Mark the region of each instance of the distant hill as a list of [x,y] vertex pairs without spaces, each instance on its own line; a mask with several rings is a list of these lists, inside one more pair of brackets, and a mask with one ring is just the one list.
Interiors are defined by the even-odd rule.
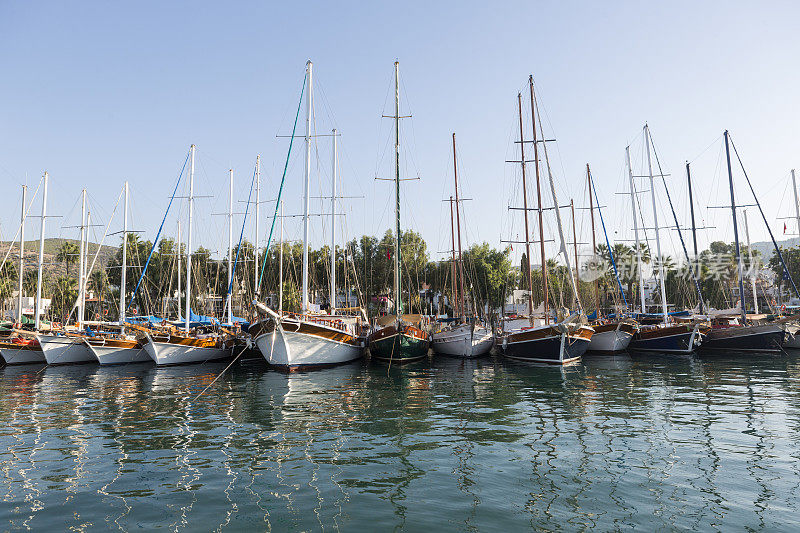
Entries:
[[[44,269],[46,274],[63,275],[66,271],[64,265],[56,261],[56,256],[63,243],[70,242],[79,245],[79,241],[74,239],[54,238],[46,238],[44,242]],[[39,240],[25,240],[25,270],[35,269],[38,259]],[[105,245],[101,247],[94,269],[103,268],[117,251],[117,247]],[[9,250],[9,245],[14,246],[7,260],[17,262],[17,247],[18,243],[5,241],[0,243],[0,262]],[[98,247],[97,243],[89,243],[89,262],[93,259]],[[77,267],[73,265],[70,269],[73,275]]]
[[[751,244],[752,248],[761,252],[762,258],[767,262],[772,256],[774,251],[774,247],[771,241],[764,241],[762,242],[756,242]],[[784,240],[777,240],[778,246],[788,248],[800,245],[800,238],[795,237]]]

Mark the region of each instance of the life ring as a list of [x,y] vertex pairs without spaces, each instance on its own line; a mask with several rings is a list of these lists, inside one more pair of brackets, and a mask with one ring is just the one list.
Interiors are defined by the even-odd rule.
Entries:
[[786,306],[785,304],[781,306],[781,312],[784,313],[786,312]]

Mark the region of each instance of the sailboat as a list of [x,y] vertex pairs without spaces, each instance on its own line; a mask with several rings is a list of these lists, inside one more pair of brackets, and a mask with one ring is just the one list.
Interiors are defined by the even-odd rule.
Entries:
[[[459,317],[458,323],[452,323],[433,333],[431,344],[435,352],[440,354],[467,358],[476,357],[487,354],[491,349],[494,343],[494,338],[490,330],[478,322],[475,316],[467,318],[465,312],[464,269],[461,245],[460,205],[456,151],[455,133],[452,134],[455,190],[455,216],[458,238],[458,258],[456,259],[453,216],[453,200],[451,196],[451,242],[453,246],[452,291],[454,299],[458,301]],[[456,278],[458,278],[459,298],[456,298]],[[454,268],[457,262],[458,269]]]
[[[672,320],[668,312],[665,287],[665,275],[663,262],[658,260],[662,318],[661,324],[643,325],[629,344],[629,349],[638,352],[652,352],[678,354],[688,354],[693,352],[703,341],[709,329],[707,324],[699,322],[678,323]],[[629,178],[635,238],[635,246],[642,316],[646,313],[641,254],[639,243],[636,191],[630,159],[630,148],[626,146],[626,159]],[[651,142],[648,125],[646,123],[643,130],[645,139],[657,254],[659,260],[662,256],[655,190],[655,183],[651,160]]]
[[532,75],[529,79],[532,123],[534,158],[538,205],[533,209],[528,209],[524,129],[522,114],[522,94],[518,93],[518,105],[519,123],[523,205],[526,255],[530,258],[530,245],[528,212],[535,209],[538,213],[540,250],[542,269],[544,313],[542,317],[534,317],[532,278],[529,259],[527,276],[529,295],[529,315],[524,324],[513,324],[504,320],[496,341],[501,347],[501,353],[507,358],[529,362],[563,365],[578,361],[587,350],[594,332],[582,311],[576,282],[567,251],[553,176],[550,167],[545,138],[542,142],[560,241],[560,249],[563,254],[576,303],[580,312],[569,314],[562,309],[559,320],[551,324],[548,309],[548,281],[547,264],[544,248],[543,206],[541,190],[539,148],[540,141],[537,136],[537,120],[541,131],[541,118],[538,113]]
[[[745,308],[745,301],[743,265],[739,241],[738,224],[732,172],[730,157],[729,134],[727,129],[724,134],[731,203],[731,208],[734,234],[740,301],[740,318],[725,316],[712,319],[712,328],[700,349],[704,353],[754,352],[773,353],[780,353],[786,336],[784,328],[779,323],[755,323],[749,320]],[[757,296],[754,283],[753,292],[754,301],[757,311]],[[745,224],[749,247],[749,231],[745,217]]]
[[[41,332],[38,327],[36,336],[48,364],[52,365],[63,364],[88,363],[98,361],[83,341],[84,336],[82,329],[84,325],[85,295],[85,290],[87,282],[87,265],[86,257],[88,250],[88,230],[90,226],[91,214],[87,209],[86,202],[87,194],[84,188],[81,195],[82,201],[79,254],[78,297],[74,309],[77,313],[75,330],[64,329],[47,333]],[[40,253],[39,280],[37,284],[37,299],[39,298],[41,287],[43,247],[44,219],[45,215],[43,206],[42,233],[40,241]],[[46,179],[43,200],[46,201],[47,185]]]
[[23,285],[24,263],[24,233],[28,207],[26,206],[27,200],[27,185],[22,185],[22,200],[21,217],[19,231],[19,258],[17,312],[16,323],[12,334],[8,337],[0,340],[0,357],[7,365],[18,364],[46,363],[44,355],[35,337],[32,333],[18,329],[22,327],[24,317],[23,312]]
[[[590,352],[613,353],[625,351],[634,335],[638,330],[638,324],[634,319],[624,316],[620,318],[617,312],[613,318],[605,318],[601,316],[600,295],[597,280],[595,280],[594,289],[596,304],[596,316],[591,325],[595,331],[590,341],[588,349]],[[590,213],[592,232],[592,252],[597,251],[594,212],[594,199],[596,199],[596,192],[589,164],[587,162],[586,169],[589,193]],[[615,279],[621,296],[627,309],[627,303],[617,270],[614,254],[609,242],[599,202],[598,201],[597,209],[600,216],[607,247],[614,271]]]
[[362,357],[365,343],[360,337],[361,328],[366,322],[366,315],[362,309],[359,315],[351,316],[336,313],[336,236],[335,232],[337,163],[337,131],[333,130],[333,188],[331,200],[331,224],[333,228],[331,233],[330,304],[330,314],[312,313],[309,301],[309,275],[310,187],[313,102],[313,63],[307,61],[305,81],[308,89],[306,97],[305,169],[304,184],[304,230],[302,264],[302,290],[301,313],[282,313],[282,300],[278,312],[259,302],[255,306],[263,318],[250,326],[249,332],[260,351],[269,364],[285,371],[308,370],[346,363]]
[[102,325],[103,329],[102,333],[93,337],[87,336],[82,340],[101,365],[108,365],[134,363],[151,361],[151,357],[140,344],[135,335],[126,332],[125,324],[126,318],[126,281],[127,257],[129,188],[127,180],[124,184],[124,207],[122,239],[122,256],[120,282],[119,320],[117,325],[107,324]]
[[192,252],[192,229],[194,202],[195,197],[194,193],[195,145],[191,145],[190,152],[189,190],[188,203],[188,230],[187,243],[185,317],[182,331],[172,327],[158,329],[138,328],[137,339],[157,365],[169,365],[201,363],[230,357],[231,351],[226,345],[229,335],[222,335],[217,332],[202,332],[198,329],[192,329],[191,292]]
[[403,314],[402,295],[400,200],[400,144],[399,133],[400,107],[399,62],[395,61],[394,65],[395,75],[395,112],[393,117],[395,124],[395,214],[396,226],[394,258],[394,298],[395,314],[383,316],[376,320],[375,328],[368,338],[371,357],[377,360],[392,363],[406,363],[420,360],[427,357],[430,344],[430,335],[423,328],[423,316],[411,314]]

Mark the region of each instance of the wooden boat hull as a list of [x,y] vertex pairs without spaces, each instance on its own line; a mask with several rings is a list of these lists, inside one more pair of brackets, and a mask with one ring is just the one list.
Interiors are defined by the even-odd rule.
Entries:
[[223,359],[231,357],[231,350],[219,347],[216,342],[206,342],[202,339],[196,339],[181,337],[174,339],[154,340],[150,333],[146,333],[140,341],[148,354],[155,363],[160,366],[166,366],[186,364],[194,364]]
[[63,335],[37,334],[36,337],[42,349],[47,363],[51,365],[96,363],[97,359],[83,341],[83,337],[74,337]]
[[500,344],[502,356],[515,360],[528,362],[561,365],[578,361],[587,350],[594,332],[592,328],[586,326],[582,326],[572,331],[562,331],[558,325],[554,325],[527,329],[517,332],[508,333],[502,336]]
[[432,335],[431,346],[436,353],[444,355],[456,357],[473,358],[488,354],[494,344],[494,339],[491,333],[487,328],[480,326],[471,327],[468,323],[445,331],[439,332]]
[[722,354],[734,352],[754,352],[781,353],[786,334],[783,328],[776,324],[763,324],[765,325],[741,326],[734,326],[722,328],[713,328],[705,338],[700,348],[701,354]]
[[116,365],[132,363],[151,362],[152,359],[148,352],[138,342],[121,339],[108,339],[101,338],[97,339],[86,339],[85,341],[89,349],[97,359],[101,365]]
[[630,343],[636,331],[635,324],[623,322],[624,323],[616,323],[593,325],[595,332],[592,337],[589,344],[588,351],[593,352],[613,353],[625,351]]
[[371,357],[376,360],[396,364],[403,364],[421,360],[427,357],[430,344],[429,335],[420,329],[413,326],[403,326],[399,332],[395,325],[389,325],[372,333],[369,338],[369,345]]
[[652,352],[672,354],[691,354],[701,345],[705,338],[705,334],[710,328],[696,324],[683,324],[664,327],[659,327],[648,330],[642,330],[630,341],[629,350],[637,352]]
[[30,345],[18,344],[11,342],[0,342],[0,354],[6,365],[37,364],[42,364],[47,363],[42,349],[37,345]]
[[300,320],[282,320],[279,326],[274,319],[269,318],[256,325],[253,333],[256,345],[268,364],[287,371],[306,370],[328,367],[355,361],[363,356],[364,348],[363,341],[348,333],[328,326]]

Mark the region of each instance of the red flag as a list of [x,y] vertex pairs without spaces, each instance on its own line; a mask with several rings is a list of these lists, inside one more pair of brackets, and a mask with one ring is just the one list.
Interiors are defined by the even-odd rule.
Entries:
[[783,232],[785,235],[787,228],[787,226],[785,222],[784,223],[784,228]]
[[391,259],[391,254],[389,250],[387,248],[387,258],[390,259]]
[[510,244],[510,250],[513,251],[513,244]]

